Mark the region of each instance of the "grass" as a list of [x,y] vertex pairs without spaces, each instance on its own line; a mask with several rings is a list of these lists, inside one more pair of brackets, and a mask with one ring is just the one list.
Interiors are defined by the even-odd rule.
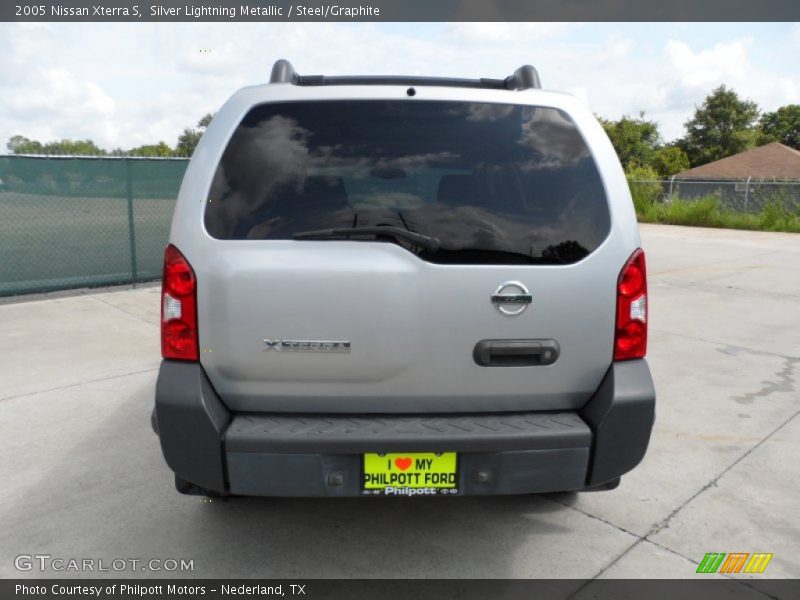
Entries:
[[637,216],[640,222],[719,228],[781,232],[800,233],[800,207],[794,205],[781,199],[767,201],[759,212],[751,213],[740,212],[724,205],[718,196],[710,195],[695,199],[687,200],[677,198],[667,202],[656,201],[655,190],[644,187],[635,186],[632,190]]

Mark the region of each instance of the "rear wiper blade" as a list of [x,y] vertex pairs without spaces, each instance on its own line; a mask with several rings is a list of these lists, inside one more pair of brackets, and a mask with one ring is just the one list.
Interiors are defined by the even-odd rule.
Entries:
[[387,226],[374,226],[366,227],[340,228],[326,229],[311,231],[300,232],[293,235],[294,239],[319,239],[317,240],[329,239],[348,238],[352,236],[365,235],[373,235],[377,236],[384,235],[392,236],[396,238],[407,240],[428,251],[435,252],[440,248],[440,239],[410,231],[401,227]]
[[559,264],[545,258],[521,252],[478,248],[461,248],[459,249],[443,249],[435,255],[436,262],[447,264]]

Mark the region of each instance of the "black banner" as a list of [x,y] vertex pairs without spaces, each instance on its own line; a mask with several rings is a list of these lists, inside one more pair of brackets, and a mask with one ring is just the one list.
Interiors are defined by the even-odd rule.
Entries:
[[287,0],[163,0],[156,2],[133,0],[4,0],[0,5],[0,21],[99,22],[128,21],[249,21],[253,22],[282,21],[304,22],[315,21],[378,21],[435,22],[452,21],[605,21],[609,22],[676,21],[730,22],[737,21],[800,21],[800,0],[628,0]]
[[73,580],[0,580],[0,597],[5,600],[26,598],[32,600],[133,600],[202,598],[208,600],[220,600],[237,597],[258,598],[288,598],[300,600],[354,600],[362,598],[391,599],[412,598],[416,600],[437,599],[470,600],[474,599],[521,600],[541,599],[610,600],[674,600],[754,599],[768,597],[780,600],[800,598],[800,580],[722,579],[694,580],[388,580],[208,580],[186,580],[77,579]]

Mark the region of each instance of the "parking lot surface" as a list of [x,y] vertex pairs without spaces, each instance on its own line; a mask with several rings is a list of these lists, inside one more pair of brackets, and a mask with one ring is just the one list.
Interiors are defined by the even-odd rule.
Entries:
[[[74,576],[309,577],[688,578],[707,552],[771,552],[774,559],[760,577],[800,577],[800,389],[800,235],[643,225],[641,230],[648,261],[651,315],[649,359],[658,395],[656,424],[646,459],[613,492],[512,497],[430,499],[235,499],[220,501],[178,495],[149,421],[159,360],[159,287],[63,296],[0,304],[0,476],[4,486],[0,509],[0,577],[51,577]],[[16,570],[15,556],[39,553],[67,559],[182,559],[194,561],[192,572],[134,571],[90,573]]]

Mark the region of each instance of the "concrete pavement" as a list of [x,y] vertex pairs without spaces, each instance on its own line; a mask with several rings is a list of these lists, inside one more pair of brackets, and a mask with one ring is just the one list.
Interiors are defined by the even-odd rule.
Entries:
[[800,461],[800,235],[643,225],[642,234],[648,261],[651,310],[650,362],[658,395],[657,421],[647,458],[614,492],[489,498],[359,500],[235,499],[225,502],[177,495],[149,423],[159,352],[157,287],[34,300],[0,305],[0,473],[4,492],[0,510],[0,577],[69,576],[77,573],[14,569],[15,555],[41,553],[64,558],[168,558],[193,560],[194,571],[181,573],[125,571],[116,576],[269,577],[613,577],[690,578],[706,552],[774,552],[774,557],[762,577],[800,577]]

